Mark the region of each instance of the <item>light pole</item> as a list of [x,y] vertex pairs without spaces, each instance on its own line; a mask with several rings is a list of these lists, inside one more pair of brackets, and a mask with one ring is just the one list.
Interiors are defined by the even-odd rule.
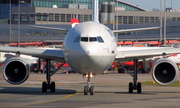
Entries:
[[75,5],[74,0],[73,1],[73,18],[75,18]]
[[116,0],[116,30],[118,30],[118,0]]
[[9,33],[10,37],[10,41],[9,41],[11,44],[11,33],[12,35],[11,30],[12,30],[11,23],[11,0],[9,0],[9,13],[10,19],[9,17],[10,21],[9,19],[10,23],[9,21],[10,25],[10,35]]
[[166,0],[164,0],[164,45],[166,45]]
[[20,47],[20,0],[18,0],[18,47]]
[[162,40],[162,0],[160,0],[160,28],[161,26],[160,31],[160,43]]
[[78,19],[78,1],[76,0],[76,7],[77,5],[76,12],[76,19]]
[[[114,26],[114,19],[116,18],[113,18],[113,29],[112,27],[113,31],[115,27]],[[114,5],[115,5],[115,1],[113,0]],[[108,13],[109,15],[109,12]]]
[[[118,30],[118,0],[116,0],[116,30]],[[118,34],[116,34],[116,39],[118,43]]]

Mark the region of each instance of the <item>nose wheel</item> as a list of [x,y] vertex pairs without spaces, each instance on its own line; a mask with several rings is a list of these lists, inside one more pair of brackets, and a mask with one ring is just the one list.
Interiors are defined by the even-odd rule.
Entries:
[[91,95],[94,95],[94,86],[92,86],[89,88],[88,86],[84,86],[84,95],[88,95],[89,92]]
[[84,86],[84,95],[88,95],[89,92],[91,94],[89,95],[94,95],[94,86],[91,86],[91,83],[90,78],[94,75],[90,74],[87,74],[86,77],[88,78],[87,81],[87,86]]

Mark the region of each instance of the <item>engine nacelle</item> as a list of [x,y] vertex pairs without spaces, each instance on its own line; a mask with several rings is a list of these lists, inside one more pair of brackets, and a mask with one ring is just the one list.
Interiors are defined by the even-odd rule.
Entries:
[[27,80],[27,79],[29,76],[29,64],[26,63],[25,60],[21,59],[23,58],[18,57],[14,57],[9,59],[4,63],[3,70],[3,76],[6,81],[12,84],[20,84]]
[[152,72],[152,76],[155,81],[159,84],[164,85],[168,85],[174,82],[176,79],[178,75],[178,68],[176,64],[177,63],[175,63],[172,61],[166,58],[161,58],[163,59],[159,59],[158,62],[157,60],[153,68]]

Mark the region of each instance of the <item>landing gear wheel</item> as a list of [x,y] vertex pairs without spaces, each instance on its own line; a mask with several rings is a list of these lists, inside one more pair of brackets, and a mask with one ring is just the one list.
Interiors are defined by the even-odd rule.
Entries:
[[51,90],[51,92],[55,92],[55,82],[51,82],[50,88]]
[[141,93],[142,91],[141,87],[141,83],[139,82],[137,83],[138,67],[138,59],[134,59],[133,62],[134,60],[134,71],[131,75],[131,72],[130,74],[133,78],[133,84],[131,81],[129,84],[129,93],[133,93],[133,90],[137,90],[137,93]]
[[48,83],[44,82],[42,84],[42,92],[47,92],[47,84]]
[[89,90],[91,95],[94,95],[94,86],[91,86]]
[[129,84],[129,93],[133,93],[133,83],[131,81]]
[[137,93],[141,93],[141,83],[139,83],[141,82],[137,83]]
[[88,95],[88,86],[84,86],[84,95]]

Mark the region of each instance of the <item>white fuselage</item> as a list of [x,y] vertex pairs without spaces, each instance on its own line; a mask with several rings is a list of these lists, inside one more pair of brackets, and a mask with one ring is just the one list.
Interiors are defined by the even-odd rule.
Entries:
[[66,62],[70,65],[70,67],[74,69],[77,72],[83,74],[90,73],[97,74],[101,73],[105,70],[111,65],[115,58],[116,54],[116,40],[114,35],[109,28],[99,23],[91,22],[85,22],[76,26],[69,31],[65,38],[64,43],[64,54]]

